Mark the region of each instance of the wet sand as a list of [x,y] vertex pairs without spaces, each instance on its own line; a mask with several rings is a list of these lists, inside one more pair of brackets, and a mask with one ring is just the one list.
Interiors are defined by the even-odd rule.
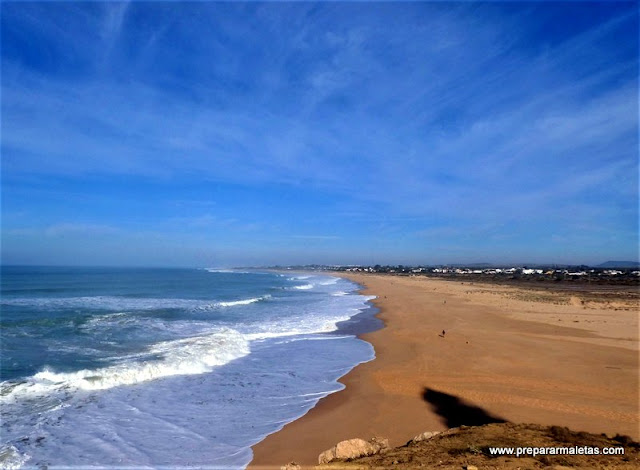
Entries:
[[[376,359],[357,367],[340,380],[347,388],[323,399],[303,417],[289,424],[254,447],[254,459],[250,468],[278,468],[291,460],[306,465],[316,464],[318,454],[344,439],[380,436],[389,438],[391,446],[401,445],[423,431],[442,430],[465,421],[466,406],[476,406],[484,414],[516,423],[530,423],[565,426],[578,431],[629,435],[635,439],[640,438],[639,396],[638,392],[639,350],[638,299],[602,300],[577,292],[570,295],[505,286],[386,275],[348,274],[348,278],[364,286],[364,294],[377,296],[375,303],[386,326],[378,331],[361,336],[375,347]],[[438,397],[446,397],[447,407],[437,402]]]

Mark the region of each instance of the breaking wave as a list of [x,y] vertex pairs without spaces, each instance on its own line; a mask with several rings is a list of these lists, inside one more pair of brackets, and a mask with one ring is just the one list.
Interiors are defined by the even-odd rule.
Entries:
[[136,360],[102,368],[81,370],[74,372],[55,372],[47,368],[22,382],[7,381],[0,384],[0,403],[11,401],[24,397],[33,397],[59,391],[70,391],[74,389],[93,390],[106,389],[124,385],[130,385],[170,376],[201,374],[211,371],[213,367],[219,366],[249,354],[249,342],[243,335],[233,329],[221,329],[208,334],[182,339],[161,342],[151,346],[144,352],[135,356]]
[[315,286],[312,284],[303,284],[305,285],[294,286],[293,289],[302,290],[306,290],[311,289]]
[[246,305],[262,301],[271,298],[271,295],[265,295],[265,296],[253,298],[242,300],[226,302],[218,302],[216,305],[220,307],[230,307],[240,305]]
[[133,298],[110,296],[97,296],[54,298],[25,298],[3,299],[0,305],[25,306],[33,306],[41,308],[61,309],[68,308],[87,308],[97,310],[115,310],[120,311],[143,310],[171,309],[206,310],[250,304],[270,299],[271,294],[258,297],[228,301],[217,301],[193,299],[157,298]]
[[22,454],[12,445],[6,445],[1,447],[0,448],[0,468],[8,470],[19,469],[30,459],[30,455]]

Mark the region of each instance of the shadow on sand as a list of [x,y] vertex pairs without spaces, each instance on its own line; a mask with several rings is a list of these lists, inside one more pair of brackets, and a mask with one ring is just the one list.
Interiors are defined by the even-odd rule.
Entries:
[[504,423],[508,421],[490,414],[481,408],[467,403],[455,396],[451,395],[428,388],[424,388],[422,396],[425,401],[430,404],[434,412],[440,416],[448,428],[458,427],[463,425],[472,426],[478,426],[493,423]]

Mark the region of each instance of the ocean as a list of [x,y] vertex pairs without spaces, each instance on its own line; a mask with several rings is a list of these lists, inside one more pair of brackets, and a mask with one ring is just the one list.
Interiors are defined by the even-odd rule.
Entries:
[[306,413],[323,397],[344,388],[337,380],[356,365],[374,358],[373,347],[355,334],[380,327],[369,301],[373,298],[358,294],[358,285],[341,278],[321,274],[204,269],[152,269],[3,267],[1,279],[1,356],[0,393],[1,417],[0,468],[99,467],[244,468],[252,460],[251,446]]

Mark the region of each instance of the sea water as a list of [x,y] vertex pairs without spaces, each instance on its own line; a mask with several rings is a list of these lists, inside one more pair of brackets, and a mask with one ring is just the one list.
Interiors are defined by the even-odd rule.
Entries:
[[372,346],[354,336],[359,323],[371,325],[370,297],[357,294],[357,284],[329,275],[206,269],[148,269],[3,267],[1,299],[1,359],[0,391],[1,421],[0,468],[91,467],[243,468],[252,460],[251,446],[306,413],[319,399],[344,387],[336,381],[356,365],[374,358]]

